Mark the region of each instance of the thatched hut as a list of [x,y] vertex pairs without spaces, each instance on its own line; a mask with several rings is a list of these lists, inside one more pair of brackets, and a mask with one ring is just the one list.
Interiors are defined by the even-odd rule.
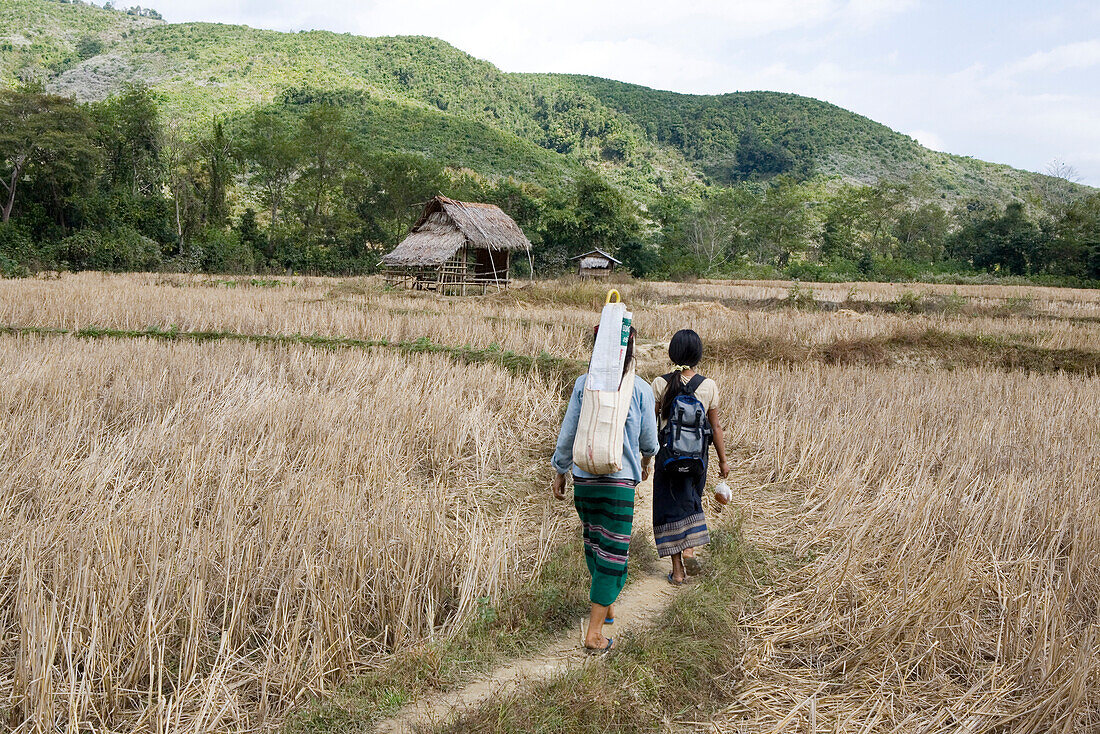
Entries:
[[578,275],[582,277],[608,277],[614,270],[616,265],[622,265],[620,261],[601,250],[597,249],[571,258],[578,263]]
[[438,196],[429,201],[407,237],[391,252],[382,258],[388,282],[414,289],[466,294],[468,289],[480,289],[483,293],[490,287],[505,288],[509,285],[510,259],[512,251],[530,252],[531,244],[517,224],[498,207],[490,204],[461,202],[442,196]]

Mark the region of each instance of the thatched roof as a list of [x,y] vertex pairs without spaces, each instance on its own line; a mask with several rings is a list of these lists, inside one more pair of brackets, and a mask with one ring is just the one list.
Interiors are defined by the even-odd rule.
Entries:
[[607,268],[612,263],[621,265],[623,263],[602,250],[596,249],[574,257],[570,260],[581,260],[580,264],[582,268]]
[[427,203],[421,216],[412,228],[409,235],[391,252],[382,258],[383,264],[393,266],[426,265],[438,265],[448,260],[460,250],[467,241],[473,249],[504,250],[529,250],[531,245],[519,226],[496,205],[460,202],[438,195]]

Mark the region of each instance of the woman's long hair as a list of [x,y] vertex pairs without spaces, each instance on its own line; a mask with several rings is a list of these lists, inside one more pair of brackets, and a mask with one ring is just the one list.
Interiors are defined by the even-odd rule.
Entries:
[[[632,365],[634,352],[636,329],[631,325],[628,340],[622,374],[620,378],[620,388],[625,377]],[[593,328],[593,341],[598,333],[599,325]]]
[[684,368],[694,368],[702,358],[703,347],[701,337],[693,330],[685,329],[676,332],[670,341],[668,352],[670,359],[676,367],[670,377],[661,401],[660,412],[663,420],[668,420],[672,402],[682,392],[682,372]]

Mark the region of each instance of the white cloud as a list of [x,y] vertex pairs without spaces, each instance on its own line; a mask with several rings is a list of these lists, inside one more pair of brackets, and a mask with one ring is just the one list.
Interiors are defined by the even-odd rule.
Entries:
[[474,5],[441,4],[433,0],[409,0],[401,5],[374,3],[355,11],[355,31],[367,35],[412,33],[437,36],[508,71],[548,71],[591,74],[688,93],[718,93],[761,86],[759,81],[744,80],[741,66],[730,63],[730,49],[788,32],[823,29],[827,25],[858,23],[863,27],[914,5],[914,0],[778,0],[767,2],[755,0],[708,0],[671,4],[664,0],[643,0],[630,4],[584,0],[562,0],[555,4],[525,4],[502,0],[486,0]]
[[918,6],[918,0],[850,0],[843,10],[844,20],[853,23],[861,30],[868,30],[876,26],[890,17],[910,11]]
[[1041,72],[1059,72],[1072,69],[1084,69],[1100,65],[1100,40],[1090,40],[1058,46],[1048,51],[1036,52],[1007,66],[1006,71],[1010,75]]
[[673,90],[696,89],[712,85],[717,78],[724,85],[733,84],[732,73],[728,67],[709,58],[637,39],[607,42],[589,41],[568,45],[556,50],[558,68],[564,72],[593,75],[629,81],[645,81],[646,85]]
[[927,130],[919,129],[911,131],[907,134],[925,147],[933,150],[944,151],[946,147],[941,137],[935,133]]
[[834,62],[820,62],[805,70],[799,69],[783,62],[777,62],[764,67],[745,71],[742,76],[742,83],[735,88],[740,91],[761,90],[790,91],[836,103],[837,96],[842,94],[853,85],[858,86],[858,81],[864,73],[846,70]]
[[697,36],[713,35],[717,30],[725,38],[748,38],[823,22],[847,4],[838,0],[773,0],[769,3],[750,0],[704,0],[693,2],[668,3],[664,0],[639,0],[631,3],[584,0],[561,0],[555,3],[518,3],[511,0],[485,0],[463,4],[441,3],[436,0],[408,0],[403,3],[370,3],[354,13],[364,31],[384,34],[414,32],[448,37],[456,33],[465,37],[498,38],[501,29],[526,38],[540,37],[559,42],[605,38],[621,39],[647,35],[667,39],[668,34],[679,35],[688,28]]

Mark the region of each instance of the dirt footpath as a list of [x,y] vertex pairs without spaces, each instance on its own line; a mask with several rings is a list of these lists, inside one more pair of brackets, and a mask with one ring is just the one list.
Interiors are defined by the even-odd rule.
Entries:
[[[407,734],[421,727],[443,723],[493,697],[513,690],[522,683],[545,680],[567,669],[597,663],[600,657],[587,655],[582,648],[580,619],[576,628],[550,641],[541,651],[526,659],[512,659],[504,662],[490,672],[449,693],[440,693],[408,705],[392,718],[379,723],[374,730],[380,734]],[[668,563],[659,563],[656,571],[648,572],[632,568],[628,571],[632,579],[615,604],[616,624],[604,628],[605,635],[613,637],[648,626],[656,619],[680,589],[667,583]],[[652,542],[651,508],[652,480],[637,486],[633,534]]]

